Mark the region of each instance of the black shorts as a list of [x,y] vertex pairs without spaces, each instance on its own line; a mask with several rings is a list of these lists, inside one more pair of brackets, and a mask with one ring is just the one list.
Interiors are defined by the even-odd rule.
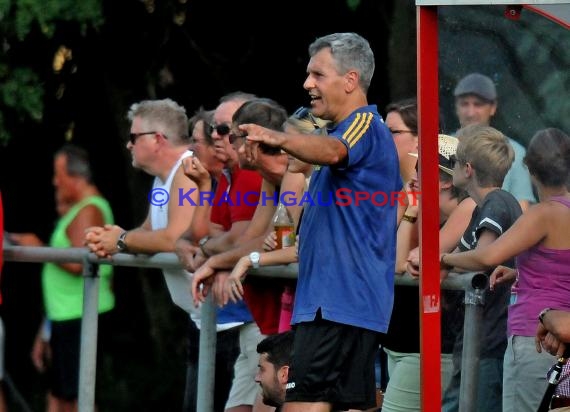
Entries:
[[286,393],[286,402],[330,402],[335,410],[366,409],[376,406],[375,375],[375,359],[382,334],[358,327],[333,322],[321,319],[320,312],[313,322],[304,322],[296,325],[295,332],[293,357],[289,371],[289,376]]
[[[57,397],[69,401],[73,401],[78,398],[79,376],[80,341],[81,329],[81,319],[75,319],[64,321],[51,321],[51,331],[50,346],[52,354],[51,364],[49,368],[50,392]],[[102,342],[107,334],[108,325],[110,321],[110,313],[99,314],[98,327],[98,333],[99,349],[101,349]],[[101,353],[98,353],[97,359],[101,359]],[[99,362],[96,369],[99,370]]]

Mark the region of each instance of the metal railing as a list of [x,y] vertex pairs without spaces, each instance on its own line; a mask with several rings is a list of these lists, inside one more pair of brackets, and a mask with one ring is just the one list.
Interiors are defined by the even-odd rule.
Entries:
[[[4,250],[4,261],[32,262],[83,263],[84,291],[83,314],[81,327],[78,405],[79,412],[93,412],[95,408],[95,387],[98,322],[98,301],[99,287],[98,264],[121,266],[167,269],[182,269],[175,253],[160,253],[152,255],[115,254],[112,259],[101,259],[84,248],[66,248],[7,246]],[[470,412],[475,410],[480,340],[484,292],[488,285],[487,276],[479,273],[466,273],[461,275],[452,274],[442,282],[442,289],[465,290],[465,318],[459,412]],[[201,412],[213,411],[213,405],[216,335],[216,310],[211,294],[201,308],[201,324],[199,350],[198,373],[197,409]],[[251,269],[248,274],[267,277],[297,278],[298,264]],[[407,274],[396,276],[395,283],[399,285],[418,286],[418,280]]]

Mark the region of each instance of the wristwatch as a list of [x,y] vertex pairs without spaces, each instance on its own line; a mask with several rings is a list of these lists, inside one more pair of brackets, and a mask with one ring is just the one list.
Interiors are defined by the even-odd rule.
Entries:
[[208,241],[209,241],[210,237],[209,235],[206,236],[200,239],[198,244],[200,248],[200,249],[205,257],[210,257],[210,256],[205,249],[205,246]]
[[549,312],[553,308],[545,308],[540,312],[538,316],[538,321],[539,319],[540,323],[544,324],[544,317],[548,311]]
[[116,246],[119,252],[126,252],[128,248],[125,240],[127,233],[127,231],[123,231],[120,235],[117,241],[117,245]]
[[259,262],[260,260],[260,253],[258,252],[252,252],[251,254],[250,252],[249,258],[252,264],[253,268],[259,268],[260,266]]
[[407,221],[411,223],[415,223],[417,220],[418,219],[417,216],[413,216],[405,214],[402,216],[402,220]]

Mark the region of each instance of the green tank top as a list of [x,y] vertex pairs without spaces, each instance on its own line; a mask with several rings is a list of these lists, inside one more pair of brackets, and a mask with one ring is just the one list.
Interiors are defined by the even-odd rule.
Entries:
[[[82,276],[70,273],[54,263],[45,263],[42,272],[42,282],[44,302],[47,318],[54,321],[61,321],[81,318],[83,309],[83,280]],[[112,211],[108,202],[102,196],[91,196],[71,207],[67,213],[58,220],[49,242],[49,247],[62,248],[72,247],[66,232],[67,228],[75,218],[81,209],[91,204],[101,210],[106,224],[114,224]],[[111,286],[111,282],[113,271],[113,265],[101,264],[99,268],[100,280],[98,309],[100,314],[114,308],[115,299]]]

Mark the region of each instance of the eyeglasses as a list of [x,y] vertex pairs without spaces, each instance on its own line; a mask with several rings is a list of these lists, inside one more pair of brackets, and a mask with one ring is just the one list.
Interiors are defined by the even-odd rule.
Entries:
[[415,134],[415,132],[411,130],[405,130],[389,129],[390,131],[393,135],[398,134],[408,133]]
[[315,129],[320,129],[320,127],[317,122],[315,118],[309,109],[305,107],[300,107],[294,112],[292,116],[297,119],[302,120],[308,120],[311,122]]
[[211,134],[214,130],[216,131],[218,135],[223,136],[227,135],[230,131],[230,126],[226,124],[221,124],[217,125],[213,124],[210,124],[211,131],[210,132]]
[[155,134],[158,132],[154,131],[148,131],[150,132],[131,133],[129,133],[129,140],[132,145],[136,145],[135,144],[138,138],[145,135]]
[[243,138],[247,137],[247,133],[240,134],[230,133],[229,134],[229,140],[230,144],[234,144],[235,141],[239,138]]

